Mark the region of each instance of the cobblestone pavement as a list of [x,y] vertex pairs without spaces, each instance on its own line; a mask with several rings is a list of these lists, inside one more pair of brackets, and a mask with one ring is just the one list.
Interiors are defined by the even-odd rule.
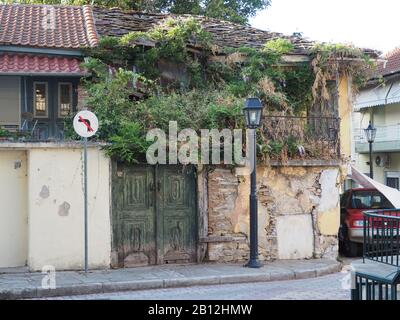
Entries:
[[[281,281],[313,278],[337,272],[341,266],[338,261],[323,259],[288,261],[281,260],[267,263],[260,269],[244,268],[242,264],[200,264],[178,265],[166,265],[110,270],[92,270],[87,273],[76,271],[58,271],[52,274],[36,272],[28,273],[24,272],[20,273],[0,272],[0,299],[40,298],[47,297],[98,294],[113,292],[158,289],[164,289],[204,285],[221,285],[239,283],[258,283],[270,281]],[[51,287],[51,279],[53,279],[53,287]]]
[[343,289],[342,282],[348,274],[347,272],[340,272],[321,277],[309,279],[267,282],[232,284],[201,286],[197,286],[181,288],[160,289],[137,291],[108,293],[77,296],[71,296],[52,298],[64,300],[77,299],[136,300],[242,300],[349,300],[350,289]]

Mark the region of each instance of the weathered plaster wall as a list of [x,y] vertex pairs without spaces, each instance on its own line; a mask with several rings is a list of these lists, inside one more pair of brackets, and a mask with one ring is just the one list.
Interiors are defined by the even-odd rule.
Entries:
[[[41,148],[29,149],[28,154],[29,173],[28,178],[29,202],[29,251],[28,264],[31,270],[41,270],[44,265],[51,265],[58,269],[81,269],[84,261],[84,214],[82,148],[62,148],[50,148],[52,149]],[[88,148],[88,179],[89,239],[89,264],[90,268],[109,267],[110,263],[111,242],[110,223],[110,165],[109,160],[99,148]]]
[[0,267],[12,267],[25,266],[28,254],[27,229],[28,224],[27,203],[27,160],[25,151],[0,151]]
[[352,125],[352,97],[351,80],[348,76],[343,76],[339,81],[338,92],[339,90],[339,105],[340,131],[340,139],[341,153],[343,156],[343,158],[348,158],[351,156],[352,140]]
[[[338,250],[337,234],[340,221],[339,193],[341,179],[339,167],[289,167],[259,167],[257,171],[258,188],[259,246],[260,260],[285,259],[336,258]],[[206,259],[213,261],[240,261],[248,259],[249,203],[250,177],[238,175],[236,170],[217,168],[208,174],[208,249]]]

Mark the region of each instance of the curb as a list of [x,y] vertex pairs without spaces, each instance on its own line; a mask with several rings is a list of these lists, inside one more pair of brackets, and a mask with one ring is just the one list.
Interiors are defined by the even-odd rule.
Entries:
[[341,271],[341,265],[339,262],[334,264],[315,269],[304,270],[300,271],[289,270],[286,272],[271,272],[252,274],[228,275],[187,278],[159,279],[150,280],[107,282],[100,282],[61,286],[54,289],[44,289],[39,287],[21,288],[0,291],[0,300],[25,299],[46,298],[64,296],[110,293],[121,291],[131,291],[155,289],[175,288],[193,286],[207,285],[230,284],[252,282],[265,282],[291,280],[305,279],[318,277]]

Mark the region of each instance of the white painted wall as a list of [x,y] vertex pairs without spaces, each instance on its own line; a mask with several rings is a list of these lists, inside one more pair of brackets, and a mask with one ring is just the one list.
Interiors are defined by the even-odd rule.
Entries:
[[277,222],[278,254],[279,259],[299,259],[312,258],[313,254],[313,240],[312,218],[310,214],[306,215],[292,215],[280,216],[277,218]]
[[[44,265],[53,265],[57,270],[66,269],[82,269],[84,261],[84,214],[82,149],[64,148],[33,148],[28,151],[29,177],[28,176],[29,204],[29,250],[28,265],[31,270],[41,270]],[[111,243],[110,206],[110,161],[101,150],[94,148],[88,148],[88,166],[89,230],[89,268],[107,268],[110,264]]]
[[383,125],[389,126],[394,125],[399,125],[400,121],[400,104],[393,104],[383,107],[383,108],[385,111],[385,122]]
[[10,151],[0,151],[0,267],[16,267],[26,265],[27,255],[27,220],[28,216],[27,211],[27,163],[25,151]]
[[[374,124],[377,126],[391,126],[400,125],[400,104],[396,103],[380,107],[376,107],[373,109],[374,117]],[[390,153],[390,167],[381,166],[377,166],[374,161],[373,161],[374,173],[374,179],[381,183],[386,184],[386,178],[387,172],[400,172],[400,152]],[[366,164],[369,162],[369,154],[360,154],[356,153],[354,157],[356,166],[362,173],[369,173],[369,165]],[[368,109],[363,112],[358,113],[354,113],[356,121],[355,122],[356,127],[361,128],[366,128],[370,119],[370,109]],[[389,154],[374,152],[373,159],[374,160],[379,155],[382,159]]]
[[[373,162],[374,176],[374,180],[386,185],[386,180],[387,172],[400,172],[400,153],[396,153],[392,153],[388,154],[382,153],[374,153],[373,158],[374,159],[379,155],[382,159],[386,156],[390,156],[390,162],[389,160],[390,165],[388,167],[384,166],[377,166],[374,160]],[[358,154],[356,166],[361,172],[365,173],[369,173],[369,167],[366,162],[369,162],[369,154]]]

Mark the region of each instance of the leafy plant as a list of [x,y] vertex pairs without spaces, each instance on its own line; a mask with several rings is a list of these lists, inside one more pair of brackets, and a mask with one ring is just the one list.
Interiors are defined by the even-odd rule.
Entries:
[[10,137],[11,135],[11,133],[10,132],[6,130],[1,127],[0,128],[0,137]]
[[140,126],[140,124],[133,122],[121,122],[116,134],[109,138],[110,145],[106,147],[106,153],[111,156],[121,161],[124,161],[128,163],[137,163],[144,158],[146,151],[150,144],[146,141],[144,133],[145,132],[144,128]]
[[242,24],[247,23],[249,18],[255,15],[257,11],[264,9],[270,5],[270,0],[243,0],[239,1],[235,0],[149,0],[3,0],[2,3],[41,4],[81,5],[89,4],[101,7],[118,7],[122,9],[128,10],[128,9],[137,11],[163,13],[168,12],[178,14],[188,14],[203,15],[208,17],[217,18]]
[[[140,161],[146,144],[142,138],[148,129],[159,128],[168,131],[169,121],[177,121],[179,129],[188,128],[196,130],[219,128],[244,128],[242,110],[244,99],[250,95],[262,98],[266,113],[273,115],[305,115],[312,105],[325,105],[329,97],[328,81],[341,73],[352,75],[357,79],[365,75],[364,71],[370,68],[370,60],[357,48],[339,45],[320,45],[313,48],[311,55],[312,61],[290,64],[284,63],[282,56],[293,53],[294,45],[287,39],[277,39],[269,41],[260,49],[247,47],[219,49],[224,55],[216,55],[215,48],[211,35],[203,29],[195,18],[168,19],[164,24],[144,32],[132,32],[120,38],[102,38],[98,47],[85,51],[89,58],[84,65],[91,73],[84,82],[88,93],[87,103],[98,115],[102,129],[97,138],[113,143],[107,149],[109,154],[128,162]],[[263,155],[281,159],[297,157],[299,144],[304,143],[302,136],[286,135],[260,142]],[[312,142],[305,152],[313,154]],[[141,45],[150,42],[152,47]]]

